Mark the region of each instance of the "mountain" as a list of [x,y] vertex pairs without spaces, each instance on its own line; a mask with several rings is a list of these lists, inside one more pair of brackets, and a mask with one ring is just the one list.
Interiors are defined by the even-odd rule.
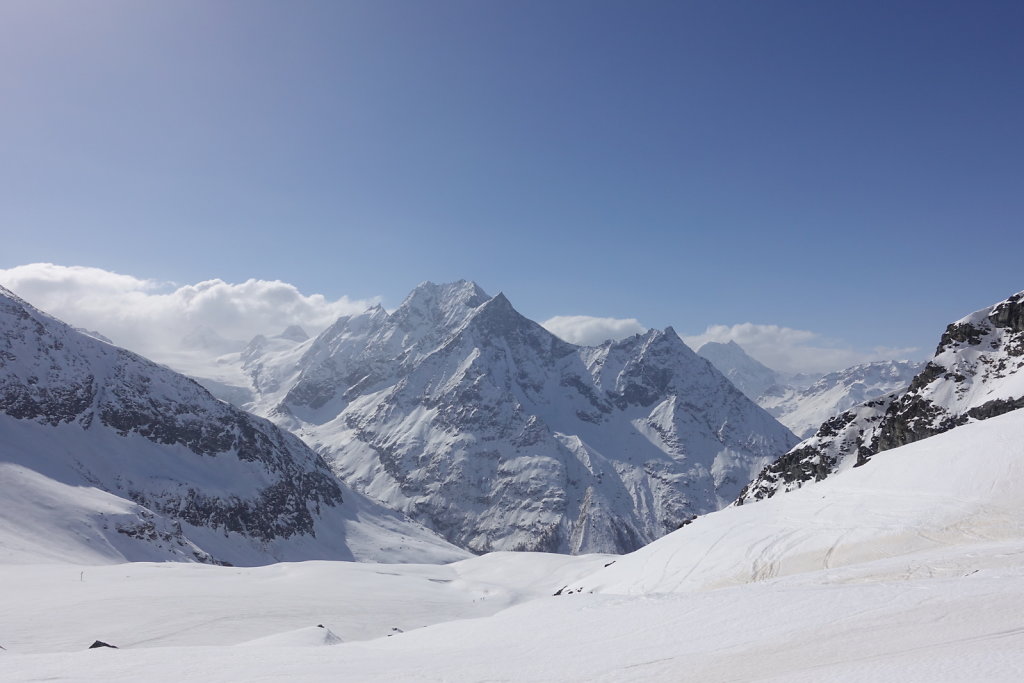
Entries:
[[863,402],[906,388],[914,378],[925,366],[925,362],[903,361],[874,361],[824,375],[808,387],[776,386],[758,398],[757,403],[803,439],[813,435],[826,420]]
[[751,400],[756,402],[763,396],[783,383],[780,373],[767,367],[747,354],[743,348],[731,339],[728,343],[707,342],[698,349],[697,353],[708,360]]
[[740,393],[713,366],[690,350],[670,328],[595,347],[579,347],[563,341],[518,313],[503,294],[491,297],[472,281],[444,284],[422,283],[392,314],[377,306],[360,315],[343,317],[316,338],[276,349],[253,343],[239,357],[257,399],[247,407],[298,434],[328,460],[335,472],[356,488],[432,528],[457,545],[479,552],[507,549],[577,553],[630,551],[702,514],[727,504],[762,466],[796,443],[791,433]]
[[934,356],[914,378],[908,388],[863,403],[826,421],[817,432],[767,468],[750,484],[736,502],[741,503],[768,497],[829,476],[834,472],[865,464],[878,453],[939,434],[970,422],[987,419],[1024,406],[1024,291],[950,324],[942,335]]
[[700,347],[698,354],[710,361],[747,396],[802,438],[810,437],[824,421],[864,401],[905,388],[919,371],[924,368],[924,363],[905,361],[881,361],[862,364],[810,379],[806,376],[788,376],[771,369],[749,356],[736,342],[723,343],[709,342]]
[[298,439],[270,423],[217,400],[192,380],[125,350],[89,337],[36,309],[7,290],[0,288],[0,486],[4,492],[0,513],[0,553],[10,561],[43,558],[98,562],[147,559],[259,564],[280,560],[369,558],[372,554],[397,559],[399,555],[379,546],[410,546],[413,559],[458,558],[461,553],[426,531],[341,486],[325,463]]

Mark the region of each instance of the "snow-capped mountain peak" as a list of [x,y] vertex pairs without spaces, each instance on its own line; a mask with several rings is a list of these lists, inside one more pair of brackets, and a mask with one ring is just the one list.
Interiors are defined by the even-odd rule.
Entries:
[[398,326],[408,331],[431,327],[440,327],[449,330],[461,323],[469,312],[492,298],[474,282],[461,280],[456,282],[439,285],[428,281],[420,284],[410,293],[396,310],[393,315]]
[[357,488],[418,519],[456,543],[473,550],[534,549],[562,552],[625,551],[636,547],[729,500],[762,465],[796,441],[788,431],[738,393],[712,366],[692,352],[671,328],[592,348],[570,345],[519,313],[502,292],[490,298],[476,283],[463,281],[447,284],[421,283],[391,315],[379,310],[340,319],[321,335],[288,351],[266,353],[248,365],[257,397],[251,408],[299,434],[330,461],[335,471]]
[[747,354],[743,348],[732,339],[727,343],[708,342],[701,346],[697,353],[711,362],[738,388],[753,401],[757,401],[781,381],[777,372],[767,367]]
[[299,325],[290,325],[281,332],[277,337],[278,338],[300,343],[309,339],[308,333]]

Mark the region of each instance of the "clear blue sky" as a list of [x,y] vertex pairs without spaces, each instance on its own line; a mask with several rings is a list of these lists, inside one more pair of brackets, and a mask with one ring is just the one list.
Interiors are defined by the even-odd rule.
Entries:
[[91,266],[170,281],[282,279],[309,293],[383,298],[391,306],[420,280],[475,279],[490,292],[501,290],[530,318],[577,314],[638,318],[649,325],[700,333],[708,323],[769,323],[816,331],[860,345],[933,346],[944,322],[1024,288],[1024,2],[780,1],[366,1],[7,2],[0,5],[0,268],[38,261]]

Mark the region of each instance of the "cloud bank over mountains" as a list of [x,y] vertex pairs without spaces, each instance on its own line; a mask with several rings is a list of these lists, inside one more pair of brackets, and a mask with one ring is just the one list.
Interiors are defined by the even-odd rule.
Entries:
[[564,340],[574,344],[589,346],[597,345],[609,339],[618,340],[639,333],[645,332],[648,328],[634,318],[621,319],[608,317],[597,317],[581,315],[570,315],[566,316],[555,316],[541,323],[544,328]]
[[[320,294],[305,294],[287,282],[252,279],[236,284],[217,279],[182,285],[140,278],[98,268],[37,263],[0,270],[0,283],[41,309],[83,329],[98,332],[122,346],[187,372],[202,372],[196,363],[239,348],[256,334],[275,335],[291,325],[298,325],[314,336],[342,315],[357,314],[380,302],[380,298],[354,299],[344,296],[332,301]],[[734,341],[763,364],[783,372],[822,373],[874,360],[915,359],[921,355],[918,349],[878,347],[869,351],[858,350],[814,332],[764,324],[744,323],[732,325],[710,325],[702,334],[681,336],[695,350],[708,341]],[[549,317],[542,325],[556,335],[574,344],[595,345],[609,339],[621,339],[648,329],[638,319],[571,315]]]
[[773,325],[748,323],[730,325],[709,325],[702,334],[682,337],[691,348],[698,349],[707,342],[736,342],[752,357],[770,368],[785,373],[823,373],[837,370],[868,362],[882,360],[918,360],[921,356],[921,350],[913,347],[899,348],[879,346],[867,351],[852,349],[839,340],[830,339],[814,332]]
[[284,282],[252,279],[236,284],[217,279],[179,286],[112,272],[97,268],[36,263],[0,271],[0,283],[37,307],[80,328],[101,333],[117,344],[162,362],[173,364],[180,352],[191,350],[223,353],[259,334],[277,334],[290,325],[299,325],[313,335],[342,315],[358,313],[377,303],[377,299],[355,300],[344,297],[332,301],[319,294],[305,295],[293,285]]
[[[746,322],[732,325],[709,325],[702,334],[681,336],[685,343],[697,351],[704,343],[736,341],[750,355],[772,369],[785,373],[825,373],[877,360],[913,360],[921,357],[920,348],[896,348],[880,346],[867,351],[854,349],[840,341],[829,339],[815,332],[772,325]],[[620,339],[646,331],[647,327],[634,318],[617,318],[574,315],[553,317],[540,324],[552,333],[569,342],[584,345],[597,345],[608,339]]]

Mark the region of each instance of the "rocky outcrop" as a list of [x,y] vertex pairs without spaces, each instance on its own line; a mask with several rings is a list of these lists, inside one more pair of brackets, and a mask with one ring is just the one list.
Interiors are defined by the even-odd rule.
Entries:
[[942,335],[934,357],[913,380],[907,389],[858,406],[824,423],[816,434],[764,469],[738,497],[737,504],[768,497],[826,477],[843,468],[864,465],[879,453],[942,433],[972,421],[987,419],[1024,407],[1024,291],[948,325]]

